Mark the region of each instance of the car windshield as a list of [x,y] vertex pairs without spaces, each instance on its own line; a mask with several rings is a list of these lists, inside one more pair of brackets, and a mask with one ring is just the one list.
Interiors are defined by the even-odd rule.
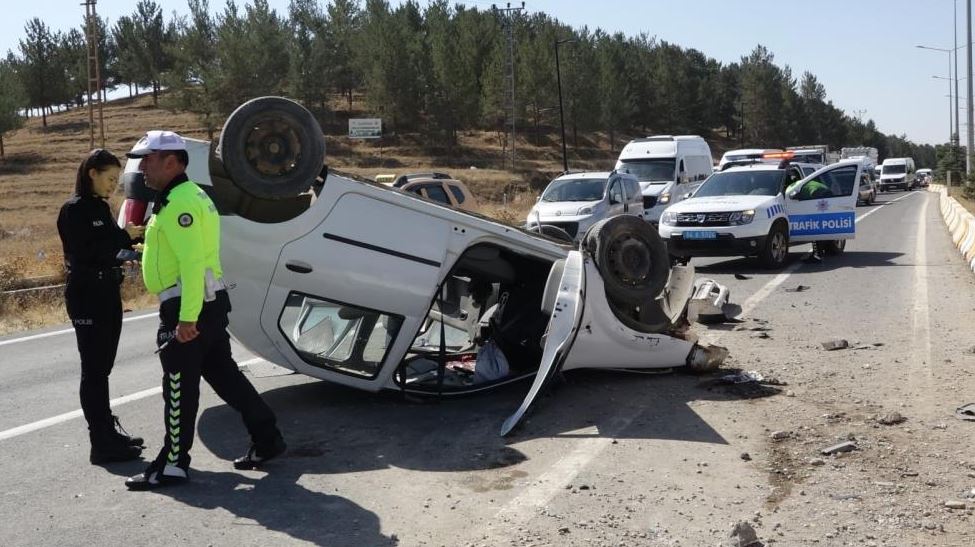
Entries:
[[618,172],[633,174],[638,180],[647,181],[654,183],[666,183],[674,180],[675,164],[675,160],[671,158],[663,159],[644,159],[622,160]]
[[882,174],[904,174],[906,171],[906,165],[885,165],[883,167]]
[[571,202],[594,201],[602,199],[604,193],[607,180],[602,178],[584,179],[576,178],[574,179],[559,179],[552,181],[541,196],[541,200],[547,202]]
[[825,163],[821,152],[795,152],[794,157],[796,161],[801,161],[809,163]]
[[763,171],[744,171],[716,173],[706,180],[693,196],[697,197],[756,195],[773,196],[782,191],[784,170],[765,170]]

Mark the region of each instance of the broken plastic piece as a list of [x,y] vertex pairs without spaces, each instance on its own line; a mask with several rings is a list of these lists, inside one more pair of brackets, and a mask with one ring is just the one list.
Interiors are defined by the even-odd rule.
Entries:
[[785,289],[787,293],[788,292],[803,292],[809,289],[810,287],[803,285],[799,284],[795,288]]
[[757,383],[763,381],[764,377],[756,371],[739,371],[739,372],[723,376],[719,379],[724,383],[739,384],[753,382]]
[[688,367],[697,372],[706,372],[716,370],[724,361],[728,354],[727,348],[712,345],[704,346],[695,345],[688,359]]
[[962,420],[971,421],[975,421],[975,403],[969,403],[958,408],[955,412],[956,417]]
[[846,452],[850,452],[858,449],[856,443],[851,441],[848,441],[822,449],[821,452],[824,455],[833,455],[839,453]]
[[725,307],[729,302],[730,292],[728,288],[710,279],[701,279],[694,283],[694,291],[687,304],[688,320],[704,323],[713,322],[722,322],[728,319],[725,312]]

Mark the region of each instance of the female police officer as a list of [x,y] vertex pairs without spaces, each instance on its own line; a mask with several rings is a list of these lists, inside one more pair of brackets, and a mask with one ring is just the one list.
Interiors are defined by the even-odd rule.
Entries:
[[130,224],[121,230],[113,220],[107,199],[115,190],[121,165],[117,157],[102,148],[92,151],[79,167],[73,196],[62,206],[56,223],[62,243],[67,273],[65,296],[67,311],[75,330],[81,361],[80,399],[83,413],[88,425],[91,444],[90,463],[97,464],[135,459],[141,455],[142,438],[128,437],[110,410],[108,378],[114,363],[122,325],[122,310],[120,287],[123,275],[117,255],[122,249],[130,249],[134,238],[141,237],[144,228]]

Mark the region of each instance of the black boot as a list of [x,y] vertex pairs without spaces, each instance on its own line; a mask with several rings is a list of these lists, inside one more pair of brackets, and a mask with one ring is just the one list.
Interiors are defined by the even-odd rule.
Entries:
[[250,470],[259,468],[268,461],[282,454],[286,450],[287,446],[283,438],[278,434],[272,442],[266,445],[253,444],[245,455],[234,460],[233,464],[235,469],[244,470]]
[[144,440],[142,437],[130,436],[125,429],[121,426],[119,418],[113,414],[112,416],[114,423],[113,425],[114,431],[119,438],[120,438],[129,446],[139,447],[144,448]]
[[127,461],[137,459],[141,456],[142,447],[128,445],[113,429],[101,428],[90,432],[91,447],[90,452],[90,463],[95,464],[101,464]]

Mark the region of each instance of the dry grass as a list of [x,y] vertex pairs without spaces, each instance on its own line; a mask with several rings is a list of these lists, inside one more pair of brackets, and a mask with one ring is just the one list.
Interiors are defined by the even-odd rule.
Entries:
[[[90,149],[86,109],[77,109],[48,116],[48,128],[42,127],[40,118],[29,119],[24,128],[3,135],[7,160],[0,161],[0,291],[23,278],[41,276],[63,277],[63,255],[56,229],[56,216],[61,205],[72,193],[77,167]],[[540,144],[521,137],[516,144],[517,170],[507,170],[495,132],[470,131],[460,134],[456,145],[449,147],[432,145],[418,134],[393,135],[380,141],[350,140],[343,136],[347,112],[339,112],[325,123],[327,138],[328,163],[335,168],[371,178],[380,173],[403,173],[432,170],[445,171],[465,182],[478,200],[478,211],[509,224],[521,224],[543,186],[561,170],[561,154],[557,139],[542,135]],[[154,107],[150,95],[108,102],[104,110],[106,148],[121,156],[148,129],[167,128],[191,137],[207,139],[206,127],[196,115]],[[60,291],[27,294],[0,303],[0,335],[67,321]],[[581,139],[579,149],[569,148],[572,169],[611,169],[615,158],[605,137],[596,135],[593,140]],[[127,281],[123,293],[126,308],[139,309],[155,305],[155,301],[136,284]],[[117,211],[121,195],[112,200],[113,211]],[[336,102],[335,109],[345,109],[345,104]],[[352,116],[366,115],[354,109]]]

